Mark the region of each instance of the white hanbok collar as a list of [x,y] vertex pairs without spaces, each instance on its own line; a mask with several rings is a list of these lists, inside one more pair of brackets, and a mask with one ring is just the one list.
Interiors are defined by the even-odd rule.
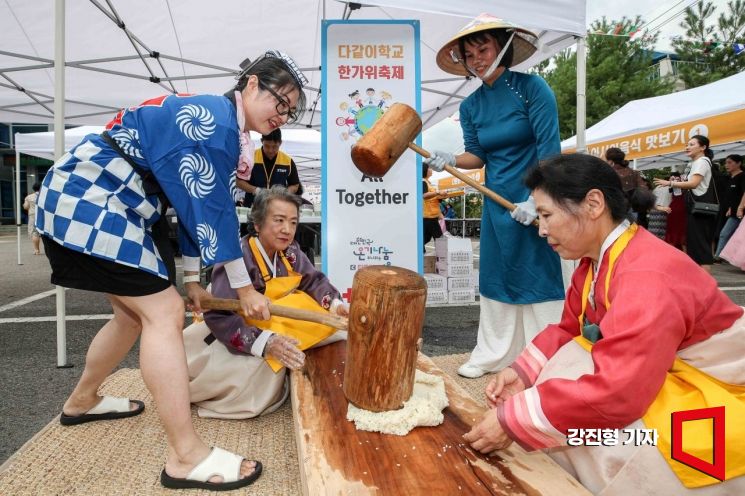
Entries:
[[272,273],[272,278],[276,277],[276,269],[277,253],[275,252],[274,256],[272,261],[270,261],[268,256],[258,237],[256,237],[256,245],[266,264],[270,269]]
[[605,253],[610,246],[630,227],[630,220],[624,220],[610,232],[602,244],[597,262],[592,264],[593,277],[588,298],[591,306],[595,309],[594,298],[594,292],[600,266],[604,257]]

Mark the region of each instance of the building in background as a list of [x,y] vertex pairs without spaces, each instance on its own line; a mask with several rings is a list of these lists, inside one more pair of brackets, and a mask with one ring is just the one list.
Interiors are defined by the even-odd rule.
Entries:
[[[668,77],[672,78],[674,82],[673,87],[673,92],[678,92],[686,89],[685,83],[680,76],[680,68],[681,64],[696,64],[695,62],[681,61],[679,56],[673,52],[654,51],[652,61],[655,77],[664,78]],[[702,70],[706,70],[706,64],[700,64]]]

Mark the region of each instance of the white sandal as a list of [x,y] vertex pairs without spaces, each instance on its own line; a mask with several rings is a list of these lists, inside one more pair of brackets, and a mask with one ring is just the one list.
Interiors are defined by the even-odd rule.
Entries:
[[[118,419],[132,417],[141,414],[144,410],[145,406],[142,401],[108,396],[104,396],[98,404],[83,414],[74,416],[68,415],[62,412],[60,416],[60,423],[63,425],[75,425],[92,421]],[[131,403],[136,403],[139,407],[131,411]]]
[[[241,478],[240,470],[244,458],[240,456],[215,446],[208,456],[192,469],[185,478],[174,478],[167,474],[164,468],[161,474],[161,484],[165,487],[172,489],[205,489],[213,491],[223,491],[237,489],[251,484],[259,477],[262,471],[262,464],[256,460],[254,472],[245,478]],[[208,482],[210,478],[215,476],[222,476],[222,482],[216,483]]]

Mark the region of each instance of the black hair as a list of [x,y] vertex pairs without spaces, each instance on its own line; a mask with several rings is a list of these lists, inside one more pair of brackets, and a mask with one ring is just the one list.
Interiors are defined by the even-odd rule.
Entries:
[[634,212],[640,213],[650,211],[656,204],[656,198],[654,194],[651,190],[642,188],[635,188],[632,192],[629,201],[629,205]]
[[620,221],[626,218],[627,210],[626,198],[623,192],[621,181],[617,173],[603,161],[595,156],[575,153],[560,155],[542,162],[528,173],[524,181],[527,187],[532,190],[539,189],[545,193],[564,210],[572,212],[570,206],[577,205],[583,201],[590,190],[596,189],[602,192],[613,220]]
[[373,92],[375,91],[374,88],[367,88],[366,92],[369,91],[373,91]]
[[709,160],[713,160],[714,154],[710,147],[710,141],[708,137],[701,135],[694,135],[689,139],[694,139],[698,141],[699,145],[706,147],[704,151],[704,154]]
[[737,154],[731,154],[726,157],[726,158],[731,160],[740,164],[740,167],[739,165],[741,171],[745,171],[745,169],[743,166],[743,158],[741,155]]
[[267,135],[262,135],[261,140],[263,142],[265,141],[280,142],[282,141],[282,137],[281,130],[277,128]]
[[294,122],[300,120],[306,109],[306,98],[304,90],[298,83],[291,73],[285,62],[278,58],[274,57],[264,57],[251,66],[235,85],[234,90],[241,91],[246,87],[249,77],[255,75],[261,83],[275,90],[279,90],[290,87],[299,91],[295,112],[297,116]]
[[354,96],[358,96],[360,94],[358,90],[355,90],[351,93],[347,95],[351,98],[353,98]]
[[629,163],[625,158],[626,154],[620,149],[616,147],[612,147],[605,150],[605,155],[606,159],[620,166],[624,167],[628,167]]
[[429,166],[428,165],[423,163],[422,166],[422,178],[425,179],[426,179],[427,175],[427,171],[429,170]]
[[[490,40],[490,37],[496,40],[500,48],[504,48],[512,34],[505,29],[491,29],[470,34],[466,36],[459,38],[458,45],[461,58],[465,61],[465,47],[466,43],[473,44],[482,44]],[[512,65],[514,50],[511,42],[500,61],[499,65],[508,68]]]
[[39,182],[35,182],[32,186],[32,190],[35,192],[39,192],[41,187],[41,185]]

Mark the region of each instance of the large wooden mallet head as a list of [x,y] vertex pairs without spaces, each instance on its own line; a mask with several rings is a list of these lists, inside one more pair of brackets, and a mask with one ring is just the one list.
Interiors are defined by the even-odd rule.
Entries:
[[[414,109],[402,103],[395,103],[390,108],[358,141],[351,151],[352,160],[355,165],[363,174],[373,177],[383,177],[408,147],[426,158],[430,158],[431,154],[411,141],[420,133],[422,126],[421,119]],[[446,164],[443,170],[479,191],[509,211],[515,210],[516,206],[512,203],[460,171],[451,165]],[[537,226],[537,221],[533,223]]]
[[355,165],[363,174],[373,177],[381,177],[386,174],[422,129],[422,122],[416,110],[403,103],[394,103],[382,116],[357,142],[352,148],[351,153],[352,160]]

